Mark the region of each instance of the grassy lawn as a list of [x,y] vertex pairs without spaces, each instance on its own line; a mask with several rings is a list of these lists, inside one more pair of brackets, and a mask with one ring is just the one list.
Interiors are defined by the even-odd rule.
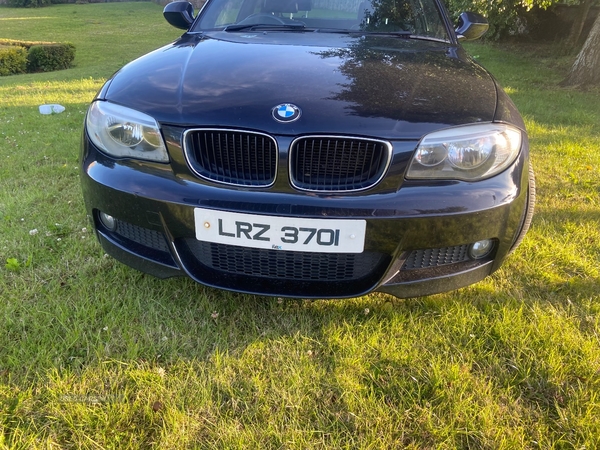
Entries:
[[[61,72],[0,77],[0,449],[125,448],[506,448],[599,448],[600,436],[600,90],[581,92],[556,87],[571,60],[552,56],[552,47],[514,47],[471,44],[468,49],[499,78],[526,118],[537,176],[538,204],[532,228],[521,247],[497,273],[477,285],[451,293],[402,301],[378,293],[351,300],[285,300],[232,294],[199,286],[186,279],[158,280],[128,268],[105,256],[92,234],[83,207],[77,171],[78,147],[85,109],[105,79],[126,62],[177,37],[180,33],[165,22],[160,7],[150,3],[116,3],[112,4],[59,5],[41,9],[0,8],[0,38],[67,41],[77,45],[76,67]],[[44,116],[37,111],[42,103],[58,103],[67,107],[63,114]]]

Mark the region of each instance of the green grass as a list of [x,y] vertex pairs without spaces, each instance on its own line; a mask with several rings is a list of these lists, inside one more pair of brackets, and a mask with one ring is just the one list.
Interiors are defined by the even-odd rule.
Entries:
[[[101,448],[491,448],[596,448],[600,447],[600,91],[581,92],[557,88],[570,60],[551,56],[551,47],[513,47],[470,45],[469,50],[500,79],[526,118],[537,176],[538,204],[533,226],[523,244],[495,275],[474,286],[442,295],[402,301],[378,293],[350,300],[284,300],[234,294],[202,287],[186,279],[158,280],[128,268],[105,256],[92,234],[83,207],[76,167],[84,111],[104,80],[124,63],[175,38],[179,34],[162,19],[160,7],[148,2],[56,6],[40,9],[0,8],[0,38],[73,42],[78,49],[73,70],[0,78],[0,449]],[[42,103],[60,103],[68,108],[61,115],[41,116],[36,108]]]

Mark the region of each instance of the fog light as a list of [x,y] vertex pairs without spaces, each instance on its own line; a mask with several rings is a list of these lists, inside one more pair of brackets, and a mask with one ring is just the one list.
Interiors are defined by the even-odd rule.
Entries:
[[100,212],[99,215],[100,222],[102,223],[104,227],[111,231],[115,231],[116,227],[116,220],[114,217],[103,212]]
[[489,255],[493,248],[493,241],[488,239],[484,240],[478,241],[470,245],[469,252],[469,256],[474,259],[480,259],[485,257]]

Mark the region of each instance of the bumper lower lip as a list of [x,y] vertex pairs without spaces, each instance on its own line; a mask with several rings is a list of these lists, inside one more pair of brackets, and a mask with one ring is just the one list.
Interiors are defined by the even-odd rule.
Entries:
[[[409,186],[393,192],[351,197],[337,196],[323,197],[300,194],[229,190],[175,177],[168,166],[106,159],[91,151],[83,161],[81,178],[86,206],[102,246],[109,255],[134,268],[161,278],[187,276],[208,286],[252,294],[309,298],[355,297],[374,291],[381,291],[399,297],[414,297],[448,291],[475,283],[496,270],[508,253],[520,228],[526,193],[526,176],[520,168],[527,165],[522,155],[512,168],[492,179],[477,183],[456,183],[439,186]],[[284,257],[276,250],[234,252],[223,261],[208,258],[205,253],[212,252],[220,257],[228,252],[227,248],[208,249],[195,244],[194,207],[200,207],[254,214],[312,217],[362,218],[367,221],[366,255],[356,263],[373,269],[347,269],[356,271],[336,278],[335,271],[321,279],[318,275],[319,266],[327,268],[332,264],[345,265],[347,261],[323,258],[314,268],[311,261],[293,254]],[[495,246],[491,256],[478,260],[453,260],[449,263],[430,263],[425,267],[407,269],[403,264],[413,251],[446,250],[468,245],[480,239],[494,239]],[[104,227],[98,216],[100,211],[115,217],[120,222],[131,226],[133,231],[113,231]],[[244,271],[243,265],[258,265],[277,253],[272,266],[263,272]],[[295,267],[302,264],[315,272],[296,276]],[[291,268],[282,277],[279,266]],[[236,260],[246,261],[240,266],[235,264]]]
[[[474,267],[469,267],[444,275],[434,276],[412,281],[397,283],[385,283],[380,285],[374,290],[392,295],[399,298],[409,298],[430,295],[457,289],[476,283],[490,274],[493,269],[494,261],[486,261]],[[141,254],[135,254],[128,248],[119,244],[102,232],[98,232],[98,238],[103,248],[110,256],[127,265],[142,272],[161,278],[181,277],[189,275],[174,264],[161,263]],[[249,286],[245,289],[239,288],[230,290],[250,294],[273,295],[284,297],[299,297],[299,294],[291,294],[285,290],[275,293],[266,293]],[[313,298],[343,298],[348,296],[340,296],[336,285],[337,293],[328,295],[324,292],[320,295],[303,295],[300,297]],[[216,288],[225,288],[218,284],[213,285],[206,282],[201,283]],[[363,293],[355,293],[351,296],[358,296]]]

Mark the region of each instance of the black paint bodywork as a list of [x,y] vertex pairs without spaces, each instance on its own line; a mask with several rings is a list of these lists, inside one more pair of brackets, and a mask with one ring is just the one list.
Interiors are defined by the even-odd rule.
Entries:
[[[246,33],[211,32],[184,36],[174,44],[160,49],[124,67],[102,93],[103,98],[149,114],[161,123],[194,126],[244,127],[274,134],[297,135],[305,133],[352,133],[389,139],[420,139],[424,133],[449,126],[494,120],[497,103],[497,87],[491,76],[465,54],[461,47],[442,43],[390,37],[288,32]],[[303,119],[290,125],[272,121],[267,114],[274,106],[292,101],[303,110]]]
[[[475,283],[497,269],[511,249],[522,227],[527,202],[528,168],[528,146],[525,132],[521,152],[515,163],[499,175],[478,182],[405,180],[405,173],[420,139],[427,133],[456,125],[497,121],[515,125],[524,131],[524,124],[514,105],[489,73],[471,59],[455,40],[444,43],[400,37],[277,31],[237,33],[218,31],[184,34],[180,39],[125,66],[105,84],[96,99],[123,105],[154,117],[161,127],[170,158],[169,164],[111,158],[94,147],[84,131],[82,142],[82,186],[87,209],[105,251],[127,264],[160,277],[187,275],[207,285],[249,293],[298,297],[351,297],[378,290],[402,297],[428,295]],[[365,250],[383,254],[376,276],[354,282],[286,281],[226,273],[197,265],[189,247],[195,237],[193,211],[197,207],[255,214],[296,217],[365,219],[368,223]],[[287,160],[291,140],[308,133],[385,139],[393,145],[392,161],[383,181],[365,192],[325,194],[299,192],[290,185]],[[188,167],[181,148],[184,130],[198,126],[260,131],[276,138],[280,162],[275,184],[267,188],[246,188],[227,186],[197,178]],[[474,242],[481,239],[494,239],[495,249],[488,259],[425,269],[407,274],[400,267],[412,250],[445,248]],[[151,248],[106,229],[97,217],[100,210],[123,222],[163,237],[166,247]],[[302,108],[302,117],[294,123],[279,123],[270,116],[273,106],[290,102]]]

